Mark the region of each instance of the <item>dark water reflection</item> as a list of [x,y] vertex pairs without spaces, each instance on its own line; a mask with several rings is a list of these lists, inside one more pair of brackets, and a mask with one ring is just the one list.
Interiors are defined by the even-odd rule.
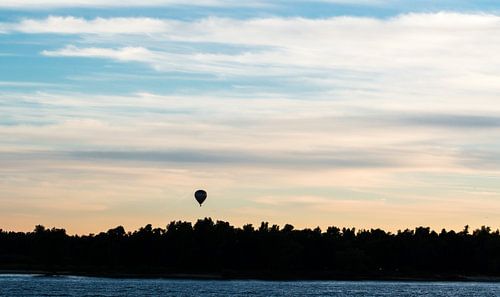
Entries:
[[359,281],[350,282],[340,281],[295,281],[289,282],[269,281],[254,281],[250,280],[236,281],[189,280],[139,279],[114,279],[66,276],[62,277],[48,277],[28,275],[0,275],[0,296],[142,296],[301,296],[426,296],[451,296],[455,297],[466,296],[500,296],[500,283],[465,283],[443,282],[381,282]]

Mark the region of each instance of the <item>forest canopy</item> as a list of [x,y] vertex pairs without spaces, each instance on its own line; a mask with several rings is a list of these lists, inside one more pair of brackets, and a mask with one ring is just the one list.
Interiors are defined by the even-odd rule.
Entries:
[[442,230],[437,232],[425,226],[391,233],[380,229],[361,230],[334,227],[297,230],[291,225],[287,224],[282,227],[264,222],[257,227],[247,224],[240,228],[232,226],[227,222],[206,218],[198,220],[195,224],[183,221],[173,221],[164,228],[154,228],[149,224],[133,232],[128,232],[121,226],[97,234],[83,235],[68,235],[64,229],[36,226],[33,232],[16,232],[0,230],[0,270],[42,271],[48,273],[65,273],[103,275],[144,275],[148,276],[203,275],[232,278],[245,278],[282,279],[305,278],[331,279],[420,277],[425,278],[459,278],[463,276],[500,276],[500,233],[484,226],[470,232],[468,225],[460,232]]

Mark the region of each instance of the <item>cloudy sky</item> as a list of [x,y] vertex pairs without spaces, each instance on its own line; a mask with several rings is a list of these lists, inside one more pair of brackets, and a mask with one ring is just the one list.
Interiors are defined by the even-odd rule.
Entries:
[[[267,221],[277,224],[291,223],[298,228],[335,225],[396,230],[424,225],[434,228],[461,229],[464,225],[500,227],[500,5],[498,1],[432,0],[269,0],[255,1],[203,0],[197,1],[163,0],[126,1],[122,0],[1,0],[0,5],[0,229],[31,231],[36,224],[66,228],[71,233],[98,232],[121,224],[130,230],[149,223],[163,227],[172,220],[195,220],[206,215],[238,225]],[[200,187],[210,194],[203,208],[198,207],[191,194]]]

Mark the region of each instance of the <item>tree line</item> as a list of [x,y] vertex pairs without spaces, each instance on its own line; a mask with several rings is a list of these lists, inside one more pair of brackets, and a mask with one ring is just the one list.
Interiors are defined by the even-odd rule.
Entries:
[[120,226],[98,234],[82,235],[68,235],[64,229],[36,226],[33,232],[16,232],[0,230],[0,270],[43,271],[49,273],[69,273],[103,275],[156,275],[160,276],[189,275],[215,275],[223,277],[282,278],[321,278],[330,279],[408,277],[437,278],[453,278],[463,276],[500,276],[500,232],[484,226],[470,232],[468,225],[460,232],[442,230],[438,233],[427,227],[419,227],[412,230],[407,229],[393,233],[379,229],[361,230],[346,228],[329,227],[324,231],[319,228],[298,230],[288,224],[282,227],[264,222],[258,227],[248,224],[241,228],[235,227],[224,221],[214,221],[209,217],[196,222],[174,221],[168,224],[165,229],[148,225],[130,233]]

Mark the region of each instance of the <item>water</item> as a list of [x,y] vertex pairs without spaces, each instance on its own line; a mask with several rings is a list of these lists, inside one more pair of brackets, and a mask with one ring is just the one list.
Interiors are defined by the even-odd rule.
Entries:
[[275,296],[340,296],[344,297],[353,296],[426,296],[430,297],[439,296],[467,297],[478,296],[484,297],[491,296],[500,296],[500,283],[420,282],[324,281],[292,281],[288,282],[274,281],[261,281],[245,280],[239,281],[185,280],[151,279],[113,279],[69,276],[59,277],[48,277],[32,275],[0,275],[0,296],[7,296],[11,297],[20,296],[99,296],[103,297],[112,296],[242,296],[256,296],[260,297]]

